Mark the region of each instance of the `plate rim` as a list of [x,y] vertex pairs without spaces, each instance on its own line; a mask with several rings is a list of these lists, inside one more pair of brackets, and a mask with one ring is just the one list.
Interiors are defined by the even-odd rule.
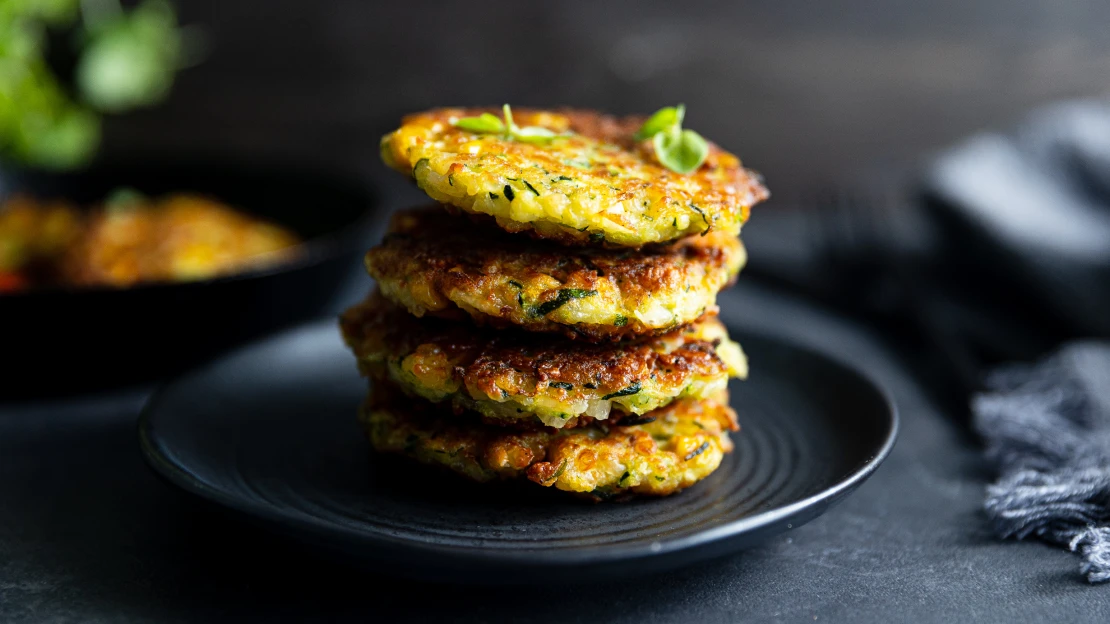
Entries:
[[418,552],[420,556],[446,557],[457,563],[491,566],[519,565],[526,562],[530,566],[562,566],[601,565],[645,560],[725,543],[804,514],[808,510],[819,509],[816,513],[790,528],[796,528],[824,513],[827,508],[864,483],[888,457],[896,443],[901,424],[898,408],[891,392],[870,373],[819,347],[776,332],[725,321],[729,331],[784,345],[830,363],[860,378],[878,397],[886,407],[888,426],[876,451],[861,465],[841,480],[805,498],[683,536],[638,543],[576,549],[523,548],[511,550],[484,549],[414,541],[381,533],[367,533],[321,523],[294,514],[282,514],[277,506],[256,504],[209,485],[173,460],[172,453],[162,447],[152,435],[154,412],[172,388],[231,358],[297,333],[310,333],[334,327],[334,319],[323,319],[302,324],[243,345],[159,385],[142,407],[136,425],[141,453],[145,462],[162,480],[186,493],[218,506],[256,524],[306,542],[299,533],[309,534],[324,542],[355,540],[362,545],[384,547],[397,551]]

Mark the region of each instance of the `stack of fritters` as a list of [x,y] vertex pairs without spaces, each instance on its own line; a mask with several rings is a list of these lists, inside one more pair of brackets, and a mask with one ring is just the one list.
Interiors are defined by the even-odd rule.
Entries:
[[632,139],[643,118],[619,119],[587,112],[514,111],[517,122],[562,133],[557,139],[536,143],[460,130],[456,120],[481,114],[482,110],[442,109],[409,117],[382,141],[382,158],[392,167],[411,176],[439,205],[397,213],[383,243],[366,254],[367,271],[378,281],[378,291],[341,317],[342,332],[373,388],[360,416],[375,449],[445,466],[479,481],[522,477],[542,485],[605,499],[632,494],[665,495],[690,486],[715,470],[732,446],[727,433],[738,428],[726,394],[728,378],[746,376],[746,359],[716,317],[716,293],[733,281],[746,259],[738,234],[751,205],[768,196],[760,181],[733,156],[712,145],[706,163],[689,175],[676,174],[660,165],[649,142]]

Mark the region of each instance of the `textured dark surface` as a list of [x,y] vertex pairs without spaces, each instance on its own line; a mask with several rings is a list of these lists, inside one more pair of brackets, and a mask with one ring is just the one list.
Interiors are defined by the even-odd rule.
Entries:
[[141,393],[51,405],[5,406],[0,414],[0,586],[0,621],[191,621],[252,618],[259,620],[337,618],[388,621],[415,617],[440,620],[461,615],[471,621],[733,621],[745,617],[760,621],[1022,621],[1105,622],[1110,616],[1110,594],[1105,587],[1090,587],[1076,577],[1073,556],[1037,543],[999,543],[987,533],[980,508],[986,475],[976,448],[946,414],[938,411],[906,369],[914,354],[897,354],[851,325],[748,284],[724,294],[721,305],[731,315],[744,315],[746,325],[820,345],[868,370],[894,393],[902,418],[901,438],[886,463],[854,494],[819,519],[736,556],[658,576],[598,584],[570,591],[553,586],[517,591],[419,584],[365,574],[306,556],[248,525],[230,521],[166,487],[144,466],[136,443],[135,418],[142,401]]
[[419,578],[468,583],[481,582],[550,584],[551,575],[592,581],[641,575],[726,554],[802,524],[856,488],[885,458],[895,429],[895,417],[881,391],[849,369],[796,346],[730,328],[756,366],[749,380],[733,384],[731,403],[744,416],[734,451],[711,476],[679,496],[617,504],[591,504],[529,483],[478,485],[387,458],[374,458],[353,417],[367,390],[331,320],[289,332],[231,355],[170,385],[155,397],[139,424],[144,453],[163,476],[190,492],[247,514],[251,519],[374,570],[402,570]]

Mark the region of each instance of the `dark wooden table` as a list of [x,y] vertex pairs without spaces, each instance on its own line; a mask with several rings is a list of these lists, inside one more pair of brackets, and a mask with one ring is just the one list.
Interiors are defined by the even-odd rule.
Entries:
[[394,184],[400,183],[378,163],[377,141],[405,112],[452,104],[574,105],[623,112],[646,112],[681,101],[688,105],[688,125],[737,152],[747,163],[764,172],[776,194],[912,167],[924,154],[981,128],[1006,126],[1040,102],[1105,92],[1110,84],[1110,3],[1093,0],[851,0],[641,1],[575,2],[367,2],[360,0],[192,0],[181,2],[184,21],[207,24],[211,46],[207,62],[182,74],[168,106],[109,123],[108,153],[167,148],[214,149],[251,157],[315,161]]

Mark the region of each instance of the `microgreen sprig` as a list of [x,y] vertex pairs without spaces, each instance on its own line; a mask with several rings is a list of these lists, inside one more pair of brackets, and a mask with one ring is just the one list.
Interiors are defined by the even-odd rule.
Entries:
[[708,153],[708,143],[701,135],[692,130],[681,128],[686,107],[680,103],[677,107],[665,107],[653,114],[643,125],[634,137],[638,140],[652,139],[657,158],[666,168],[681,174],[689,174],[698,169],[706,160]]
[[505,140],[515,140],[530,143],[543,143],[562,136],[546,128],[535,126],[518,127],[513,121],[511,110],[509,104],[503,104],[503,120],[490,113],[483,113],[479,116],[460,118],[452,124],[456,127],[471,132],[482,134],[500,134]]

